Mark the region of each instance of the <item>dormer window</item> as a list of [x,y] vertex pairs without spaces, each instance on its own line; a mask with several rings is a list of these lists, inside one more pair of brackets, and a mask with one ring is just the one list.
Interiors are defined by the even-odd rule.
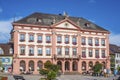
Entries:
[[4,52],[2,48],[0,48],[0,54],[4,54]]
[[13,54],[13,49],[11,47],[9,50],[10,55],[11,54]]
[[86,28],[87,27],[90,27],[90,23],[85,23]]

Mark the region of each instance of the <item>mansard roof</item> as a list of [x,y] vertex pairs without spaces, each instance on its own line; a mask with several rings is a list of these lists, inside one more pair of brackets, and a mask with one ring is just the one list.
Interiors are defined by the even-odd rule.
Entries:
[[30,15],[15,22],[13,24],[17,23],[18,24],[28,24],[37,25],[50,26],[61,21],[65,19],[66,17],[78,26],[81,28],[79,29],[88,30],[93,30],[106,31],[104,32],[108,31],[107,32],[109,31],[97,25],[96,24],[89,21],[81,17],[77,17],[67,16],[61,15],[51,14],[41,13],[35,12],[37,13],[34,13]]
[[0,56],[12,56],[14,54],[10,54],[10,49],[12,48],[13,50],[13,44],[7,43],[0,43],[0,48],[3,50],[4,54],[0,54]]

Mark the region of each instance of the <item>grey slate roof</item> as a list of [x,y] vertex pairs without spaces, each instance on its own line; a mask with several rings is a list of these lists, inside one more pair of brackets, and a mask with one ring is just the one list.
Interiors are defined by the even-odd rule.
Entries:
[[[40,13],[36,12],[37,13],[34,13],[22,19],[15,22],[13,23],[27,24],[41,25],[48,26],[53,25],[53,24],[61,21],[65,19],[66,16],[62,15],[48,14],[44,13]],[[105,31],[109,31],[105,29],[87,20],[81,17],[76,17],[68,16],[70,17],[66,17],[80,27],[80,29],[85,29],[94,30]],[[87,25],[88,23],[88,27]]]
[[110,51],[109,49],[110,53],[111,54],[120,53],[120,46],[114,45],[115,44],[110,44],[109,47]]
[[13,56],[13,54],[10,54],[9,49],[12,48],[13,50],[13,44],[9,43],[0,43],[0,48],[2,48],[4,52],[4,54],[0,54],[0,56]]

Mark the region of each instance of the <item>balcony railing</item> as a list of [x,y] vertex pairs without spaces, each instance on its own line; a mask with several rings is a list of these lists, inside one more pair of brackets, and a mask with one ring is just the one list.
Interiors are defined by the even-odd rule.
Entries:
[[54,58],[79,58],[79,56],[77,55],[54,55]]

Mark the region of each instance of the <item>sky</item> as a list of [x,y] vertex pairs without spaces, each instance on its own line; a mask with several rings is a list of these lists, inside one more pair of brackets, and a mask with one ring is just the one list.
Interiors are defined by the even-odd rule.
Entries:
[[52,14],[63,14],[63,12],[67,12],[69,16],[81,17],[85,18],[102,27],[110,31],[110,42],[111,44],[115,44],[120,46],[120,11],[120,0],[0,0],[0,43],[5,43],[9,41],[10,37],[10,32],[12,28],[11,22],[12,23],[14,20],[18,20],[31,14],[35,12],[49,13]]

